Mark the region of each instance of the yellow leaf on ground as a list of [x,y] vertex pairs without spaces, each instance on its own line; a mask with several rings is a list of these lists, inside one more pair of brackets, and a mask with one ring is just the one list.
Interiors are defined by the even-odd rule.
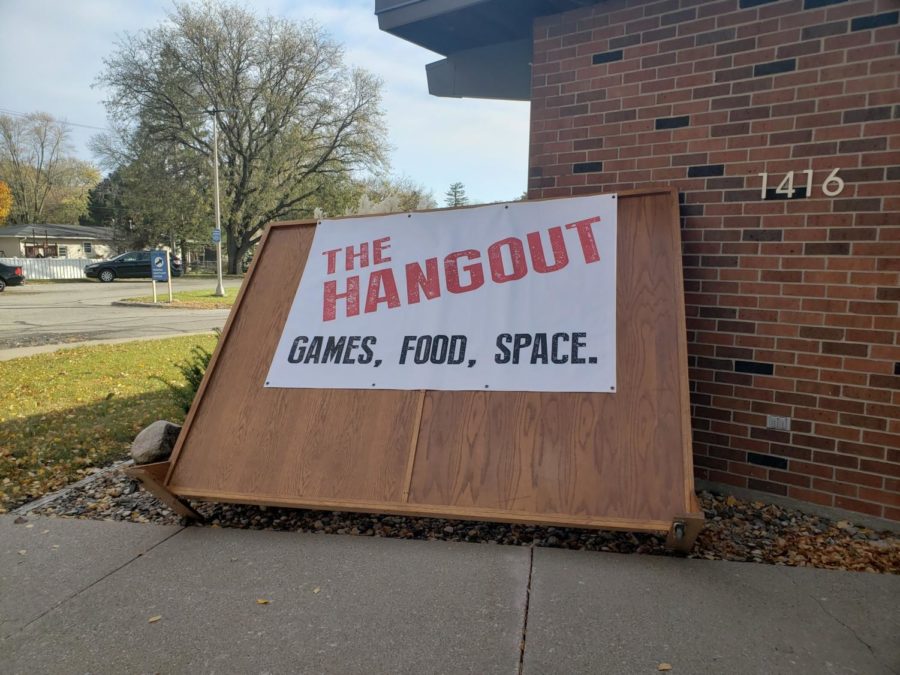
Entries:
[[269,604],[269,600],[265,599],[258,599],[257,598],[256,603],[260,605],[265,605]]
[[668,663],[663,662],[658,665],[658,671],[668,671],[672,670],[672,665]]
[[318,594],[320,592],[320,588],[318,587],[317,587],[313,589],[313,593],[316,594]]
[[148,623],[155,623],[161,620],[162,616],[160,615],[157,615],[153,616],[148,619]]

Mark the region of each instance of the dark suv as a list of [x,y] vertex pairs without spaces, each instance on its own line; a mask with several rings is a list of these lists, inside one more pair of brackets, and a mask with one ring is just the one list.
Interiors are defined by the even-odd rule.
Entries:
[[[83,269],[88,278],[97,278],[102,282],[111,282],[117,278],[151,278],[151,272],[150,259],[151,251],[130,251],[113,258],[88,265]],[[179,277],[182,273],[182,266],[179,257],[170,258],[170,268],[173,277]]]
[[23,284],[25,280],[24,272],[21,266],[15,266],[15,267],[0,263],[0,293],[4,290],[7,285],[13,286]]

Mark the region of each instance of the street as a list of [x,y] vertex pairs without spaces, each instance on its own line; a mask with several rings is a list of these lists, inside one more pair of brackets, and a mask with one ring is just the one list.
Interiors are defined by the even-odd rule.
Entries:
[[[35,283],[17,287],[8,287],[0,296],[0,350],[95,340],[127,339],[155,336],[172,336],[207,331],[222,327],[228,315],[228,310],[184,310],[113,306],[111,302],[127,298],[150,295],[152,291],[149,279],[104,284],[99,282]],[[177,278],[173,280],[173,291],[215,289],[216,280],[208,277],[199,279]],[[225,279],[225,287],[240,286],[241,279]],[[166,286],[161,283],[159,292]]]

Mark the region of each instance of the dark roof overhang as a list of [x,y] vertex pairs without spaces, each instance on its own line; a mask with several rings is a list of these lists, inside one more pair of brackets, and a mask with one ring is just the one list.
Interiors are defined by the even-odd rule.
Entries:
[[532,41],[532,26],[535,18],[558,13],[595,3],[600,0],[374,0],[380,29],[445,56],[442,60],[427,65],[429,93],[439,96],[524,100],[530,99]]

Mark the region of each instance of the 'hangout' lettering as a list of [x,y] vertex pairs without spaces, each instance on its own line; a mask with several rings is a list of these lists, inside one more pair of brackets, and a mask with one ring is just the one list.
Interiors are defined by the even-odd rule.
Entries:
[[[487,269],[491,281],[500,284],[521,280],[530,272],[545,274],[559,271],[571,263],[565,232],[574,230],[585,264],[600,262],[600,256],[593,230],[593,225],[601,220],[597,216],[560,226],[549,227],[544,233],[549,240],[549,256],[541,232],[529,232],[525,238],[527,244],[517,237],[506,237],[490,245],[487,250]],[[447,253],[440,265],[437,257],[428,258],[423,262],[410,262],[405,265],[405,302],[410,305],[439,298],[443,291],[454,294],[473,292],[483,286],[486,278],[482,253],[474,248]],[[373,313],[382,308],[392,309],[402,305],[394,269],[389,267],[372,271],[369,275],[364,301],[361,306],[359,274],[346,277],[343,288],[339,288],[337,280],[326,280],[323,291],[323,321],[332,321],[337,317],[339,301],[343,303],[343,313],[346,317],[359,316],[361,308],[366,313]],[[343,250],[345,271],[391,262],[385,251],[390,248],[388,236],[373,241],[370,247],[368,242],[324,252],[328,274],[335,274],[339,255]]]

